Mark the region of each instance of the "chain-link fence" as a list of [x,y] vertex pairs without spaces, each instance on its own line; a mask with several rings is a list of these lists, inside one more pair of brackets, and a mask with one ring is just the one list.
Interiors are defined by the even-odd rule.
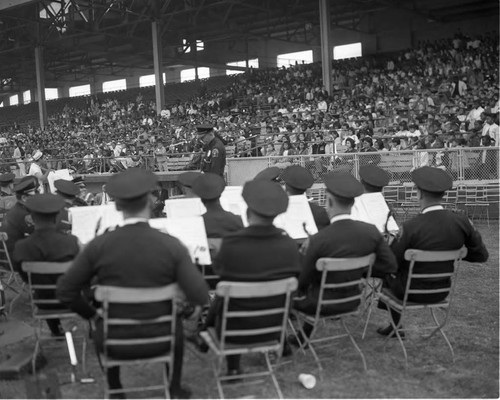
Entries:
[[364,165],[375,165],[391,173],[390,185],[411,184],[411,171],[422,166],[430,166],[437,167],[449,172],[457,184],[464,183],[468,181],[477,181],[493,183],[498,181],[499,177],[498,167],[499,149],[491,146],[491,148],[472,148],[434,149],[407,151],[391,151],[356,153],[349,153],[330,155],[298,155],[275,157],[268,157],[268,166],[277,166],[283,169],[290,165],[300,165],[311,171],[316,183],[321,183],[324,175],[332,171],[347,171],[359,179],[359,168]]

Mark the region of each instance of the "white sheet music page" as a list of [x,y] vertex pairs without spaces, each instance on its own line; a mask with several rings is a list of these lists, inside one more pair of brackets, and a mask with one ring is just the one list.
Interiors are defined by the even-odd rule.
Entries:
[[203,218],[200,215],[195,217],[171,218],[160,218],[150,219],[149,222],[152,227],[167,233],[177,238],[187,247],[193,262],[203,265],[211,265],[211,261],[205,227]]
[[69,208],[69,214],[72,225],[72,234],[78,237],[83,244],[90,242],[94,237],[103,233],[108,229],[123,225],[123,216],[122,212],[116,210],[115,204],[110,205],[96,206],[74,207]]
[[[315,222],[306,195],[296,195],[294,196],[289,196],[289,204],[286,212],[279,215],[275,218],[274,223],[275,226],[286,231],[291,238],[296,239],[308,238],[308,234],[312,235],[318,232],[318,230]],[[304,225],[305,223],[305,230],[304,231]]]
[[227,186],[221,195],[220,202],[223,209],[234,214],[241,216],[244,226],[249,226],[246,218],[246,212],[247,206],[241,195],[242,191],[242,186]]
[[206,209],[201,201],[201,199],[197,197],[193,198],[169,199],[165,201],[164,211],[168,218],[178,218],[199,216],[205,213]]
[[56,189],[55,190],[54,182],[58,180],[66,180],[71,182],[72,178],[68,169],[60,169],[62,170],[57,170],[49,172],[47,176],[47,182],[48,182],[51,193],[55,193]]
[[[366,193],[355,198],[355,202],[351,212],[352,219],[374,224],[381,233],[385,233],[385,227],[388,215],[390,210],[384,198],[382,193],[376,192],[378,193]],[[399,230],[396,222],[391,215],[387,227],[389,232],[395,232]]]
[[72,222],[72,228],[71,233],[79,239],[84,244],[90,242],[95,236],[97,224],[101,217],[101,214],[98,206],[86,206],[84,207],[73,207],[69,208],[70,219]]

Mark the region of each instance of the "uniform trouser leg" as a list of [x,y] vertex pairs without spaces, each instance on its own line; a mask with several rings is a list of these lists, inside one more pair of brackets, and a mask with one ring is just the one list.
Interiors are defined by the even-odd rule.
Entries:
[[240,366],[240,362],[241,356],[239,355],[232,355],[226,357],[227,369],[228,371],[235,370],[239,370]]
[[179,317],[177,321],[175,333],[175,338],[174,357],[173,368],[170,385],[170,389],[175,391],[180,389],[181,385],[182,373],[183,362],[184,348],[184,342],[183,327],[181,318]]
[[61,327],[60,320],[58,319],[47,319],[46,322],[52,334],[58,336],[63,334]]

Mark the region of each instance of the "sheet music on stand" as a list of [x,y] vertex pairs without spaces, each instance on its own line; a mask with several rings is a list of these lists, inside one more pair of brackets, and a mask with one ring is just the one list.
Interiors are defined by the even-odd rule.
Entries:
[[178,218],[200,216],[206,212],[206,209],[203,204],[200,198],[196,197],[191,198],[169,199],[168,198],[165,202],[164,210],[163,210],[168,218]]
[[172,218],[157,218],[149,220],[150,226],[177,238],[186,246],[193,262],[202,265],[211,265],[211,261],[208,242],[203,218],[199,215],[194,217]]
[[286,212],[279,215],[274,219],[274,225],[286,231],[291,238],[296,239],[302,239],[306,238],[310,235],[316,234],[318,230],[315,222],[306,195],[296,195],[294,196],[289,196],[289,204]]
[[242,196],[242,186],[226,186],[220,198],[220,202],[222,207],[225,211],[231,212],[236,215],[239,215],[242,219],[244,226],[248,226],[248,222],[246,216],[247,205]]
[[[390,210],[384,198],[382,193],[376,192],[378,193],[366,193],[355,198],[355,201],[351,211],[351,217],[355,220],[366,222],[375,225],[381,233],[385,233],[385,229],[387,220]],[[394,218],[391,216],[387,224],[387,230],[390,232],[396,232],[400,230]]]
[[55,190],[54,182],[61,179],[64,180],[71,181],[72,179],[71,175],[68,169],[60,169],[62,170],[57,170],[49,172],[47,176],[47,182],[49,186],[50,190],[51,193],[55,193],[56,189]]
[[72,225],[72,234],[78,237],[83,244],[90,242],[93,238],[105,232],[108,229],[123,225],[123,215],[121,211],[117,211],[114,204],[108,205],[93,206],[77,207],[73,207],[69,208],[69,214]]

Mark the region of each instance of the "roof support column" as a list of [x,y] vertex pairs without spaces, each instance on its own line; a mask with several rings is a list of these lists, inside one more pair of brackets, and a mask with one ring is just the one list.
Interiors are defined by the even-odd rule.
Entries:
[[40,126],[43,131],[47,126],[47,114],[45,96],[45,81],[44,70],[43,47],[38,45],[35,49],[35,65],[36,69],[37,89],[37,93],[39,113]]
[[163,78],[163,63],[162,54],[161,31],[158,21],[152,21],[152,30],[153,52],[153,59],[155,79],[156,108],[157,115],[159,115],[165,103],[165,98]]
[[330,95],[332,86],[331,74],[332,72],[332,59],[331,36],[330,38],[331,31],[330,4],[329,0],[319,0],[320,16],[320,26],[321,48],[322,68],[323,86]]

